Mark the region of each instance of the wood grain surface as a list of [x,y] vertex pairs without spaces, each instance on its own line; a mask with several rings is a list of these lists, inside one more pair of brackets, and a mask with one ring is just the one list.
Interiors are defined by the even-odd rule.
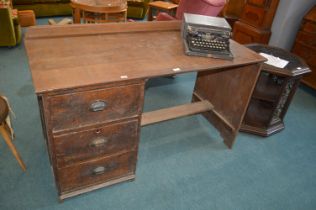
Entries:
[[148,78],[197,71],[223,69],[230,67],[250,64],[264,61],[263,57],[231,40],[231,49],[235,59],[229,61],[225,60],[184,55],[184,52],[180,30],[181,22],[177,21],[163,21],[163,23],[159,22],[144,22],[116,23],[89,25],[45,26],[39,26],[30,28],[26,35],[25,42],[36,93],[40,93],[53,90],[73,88],[95,84],[103,84],[140,78]]

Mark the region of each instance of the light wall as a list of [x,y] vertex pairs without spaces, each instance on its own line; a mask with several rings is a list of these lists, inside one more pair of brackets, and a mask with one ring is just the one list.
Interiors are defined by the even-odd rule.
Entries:
[[272,29],[272,33],[269,44],[290,50],[294,43],[296,35],[300,27],[301,22],[305,14],[316,4],[316,0],[280,0],[276,14],[273,22]]

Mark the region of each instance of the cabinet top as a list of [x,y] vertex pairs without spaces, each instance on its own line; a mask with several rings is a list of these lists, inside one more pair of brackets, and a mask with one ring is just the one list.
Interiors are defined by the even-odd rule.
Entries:
[[234,56],[234,60],[225,60],[185,55],[180,31],[181,21],[156,21],[151,22],[110,23],[104,24],[78,24],[62,26],[38,26],[30,28],[26,34],[25,39],[25,43],[34,85],[36,93],[40,93],[58,90],[130,80],[143,79],[189,72],[196,71],[225,69],[231,67],[264,62],[266,60],[256,53],[237,43],[231,40],[231,50]]
[[301,58],[288,51],[281,48],[276,47],[262,44],[248,44],[247,47],[253,50],[258,53],[264,53],[273,56],[278,59],[282,59],[287,61],[288,62],[286,66],[284,68],[280,68],[272,65],[266,64],[263,65],[263,68],[271,73],[278,74],[285,76],[295,76],[305,74],[311,72],[310,68],[307,65]]

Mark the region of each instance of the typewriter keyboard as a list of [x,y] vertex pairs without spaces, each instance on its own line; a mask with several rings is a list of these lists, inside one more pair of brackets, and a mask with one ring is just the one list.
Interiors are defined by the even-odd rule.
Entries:
[[194,51],[227,51],[227,43],[223,41],[207,40],[197,37],[190,37],[188,41],[189,48]]

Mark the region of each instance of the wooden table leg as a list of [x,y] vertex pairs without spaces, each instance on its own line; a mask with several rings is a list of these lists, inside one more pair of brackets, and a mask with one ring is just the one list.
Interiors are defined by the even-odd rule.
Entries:
[[149,21],[153,21],[153,11],[151,6],[150,5],[148,9],[148,13],[147,20]]
[[73,20],[74,24],[80,24],[81,22],[81,20],[80,9],[76,8],[73,8]]
[[243,118],[245,114],[253,91],[255,87],[256,82],[261,70],[261,66],[257,64],[251,65],[224,70],[215,73],[207,71],[198,73],[193,95],[193,101],[208,100],[215,108],[202,114],[220,132],[225,144],[230,148],[232,148],[241,125]]
[[16,148],[12,142],[12,141],[9,135],[8,136],[8,132],[5,129],[4,125],[2,123],[0,126],[0,132],[4,139],[7,144],[15,157],[21,167],[23,171],[26,171],[26,167],[19,154],[16,149]]

